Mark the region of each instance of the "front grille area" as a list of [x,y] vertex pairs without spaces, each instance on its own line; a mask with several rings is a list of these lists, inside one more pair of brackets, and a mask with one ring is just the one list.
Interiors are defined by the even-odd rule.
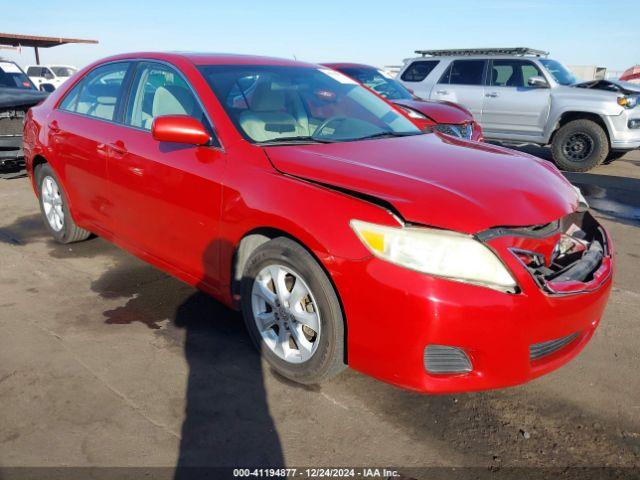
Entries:
[[579,336],[578,332],[568,336],[553,340],[530,345],[529,350],[531,361],[537,360],[543,357],[551,354],[559,350],[570,343]]
[[471,363],[465,352],[461,348],[439,345],[430,345],[425,348],[424,357],[424,365],[427,371],[431,373],[440,374],[467,373],[473,369]]
[[441,133],[452,136],[458,138],[466,139],[467,140],[471,139],[473,133],[473,129],[472,124],[469,123],[465,124],[439,124],[431,127]]
[[25,112],[19,109],[17,110],[6,110],[0,111],[0,136],[5,135],[21,135],[22,133],[24,122]]

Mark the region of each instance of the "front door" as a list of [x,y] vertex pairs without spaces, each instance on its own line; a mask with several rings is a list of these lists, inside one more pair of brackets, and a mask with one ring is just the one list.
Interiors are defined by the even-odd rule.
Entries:
[[108,167],[113,201],[115,205],[118,237],[142,256],[149,256],[154,260],[193,278],[205,282],[214,289],[218,282],[216,276],[218,259],[216,254],[221,204],[222,182],[226,158],[224,152],[214,144],[210,146],[196,146],[155,141],[151,133],[153,118],[165,115],[190,115],[202,122],[213,134],[213,130],[193,89],[176,69],[164,64],[152,62],[141,62],[137,67],[131,87],[127,107],[123,113],[121,135],[111,153]]
[[527,80],[534,76],[544,76],[539,68],[529,60],[519,59],[506,59],[491,61],[489,80],[486,90],[482,119],[482,126],[486,136],[496,138],[512,138],[534,139],[542,135],[548,117],[550,106],[550,88],[530,87]]

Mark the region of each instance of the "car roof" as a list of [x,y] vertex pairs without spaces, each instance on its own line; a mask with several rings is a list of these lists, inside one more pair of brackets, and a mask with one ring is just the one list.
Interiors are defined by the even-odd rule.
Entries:
[[197,66],[204,65],[266,65],[289,66],[303,66],[317,68],[316,64],[281,58],[262,56],[225,53],[185,52],[132,52],[109,57],[96,63],[102,63],[110,61],[141,58],[161,60],[171,62],[179,59],[188,61]]
[[353,68],[368,69],[377,70],[377,68],[373,66],[364,64],[356,63],[341,62],[339,63],[322,63],[321,65],[334,69],[349,68]]

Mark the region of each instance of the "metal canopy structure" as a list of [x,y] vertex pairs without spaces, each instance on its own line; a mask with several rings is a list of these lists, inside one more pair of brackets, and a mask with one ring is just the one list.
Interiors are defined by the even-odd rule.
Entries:
[[533,49],[526,47],[509,47],[505,48],[482,48],[460,49],[430,50],[416,50],[415,53],[424,56],[442,57],[443,56],[473,56],[496,55],[513,55],[522,56],[526,55],[541,56],[548,56],[550,53],[542,50]]
[[71,43],[98,44],[98,40],[81,39],[57,37],[50,37],[26,35],[4,33],[0,33],[0,46],[18,47],[33,47],[35,52],[36,64],[40,65],[39,52],[38,48],[48,48]]

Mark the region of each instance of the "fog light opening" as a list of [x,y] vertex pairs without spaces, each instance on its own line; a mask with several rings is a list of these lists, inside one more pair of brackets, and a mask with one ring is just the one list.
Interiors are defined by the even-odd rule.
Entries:
[[628,128],[631,129],[639,129],[640,127],[640,119],[633,119],[628,122]]
[[425,368],[429,373],[436,374],[445,374],[468,373],[472,371],[472,365],[470,360],[466,353],[461,348],[439,345],[429,345],[425,348],[424,355],[424,364]]

